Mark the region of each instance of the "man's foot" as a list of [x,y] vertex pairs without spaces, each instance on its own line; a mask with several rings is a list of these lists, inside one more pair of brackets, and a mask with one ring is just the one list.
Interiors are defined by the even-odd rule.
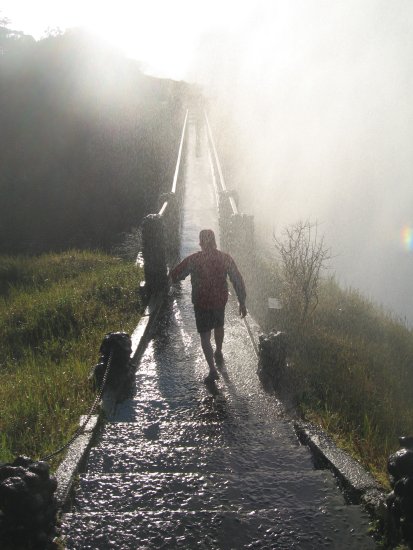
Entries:
[[207,383],[209,383],[214,382],[214,381],[219,379],[219,375],[217,371],[213,370],[215,371],[210,371],[210,373],[204,378],[204,382]]
[[214,353],[214,355],[215,361],[217,365],[221,365],[223,363],[223,359],[224,360],[222,351],[218,350],[217,349]]

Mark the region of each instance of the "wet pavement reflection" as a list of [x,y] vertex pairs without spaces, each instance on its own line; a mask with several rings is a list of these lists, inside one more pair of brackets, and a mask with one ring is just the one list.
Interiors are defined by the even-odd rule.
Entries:
[[[359,506],[347,506],[331,472],[315,470],[308,449],[300,445],[290,422],[284,418],[280,404],[263,390],[256,373],[257,361],[247,330],[238,315],[237,304],[231,299],[227,307],[224,358],[219,381],[209,388],[202,382],[207,370],[196,331],[190,295],[190,283],[186,280],[169,295],[157,330],[137,369],[135,395],[120,404],[103,429],[100,439],[90,453],[85,472],[81,476],[72,511],[64,516],[62,529],[67,548],[166,549],[178,548],[225,549],[257,548],[262,549],[368,549],[376,547],[368,535],[368,518]],[[190,127],[189,154],[183,236],[183,255],[196,250],[199,230],[208,226],[218,231],[215,197],[209,165],[206,139],[202,132],[197,157],[195,128],[193,123]]]

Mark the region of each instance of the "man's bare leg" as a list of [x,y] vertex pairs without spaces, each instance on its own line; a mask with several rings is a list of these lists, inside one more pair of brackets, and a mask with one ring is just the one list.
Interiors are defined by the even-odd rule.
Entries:
[[211,373],[215,373],[216,371],[214,362],[213,349],[211,343],[211,331],[210,331],[200,333],[201,343],[205,358],[208,364]]
[[216,352],[221,353],[222,353],[222,348],[224,337],[224,327],[218,327],[214,329],[214,336],[216,347]]

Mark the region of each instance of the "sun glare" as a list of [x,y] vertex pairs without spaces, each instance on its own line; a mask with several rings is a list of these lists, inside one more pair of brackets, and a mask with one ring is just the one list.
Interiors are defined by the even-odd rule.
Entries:
[[[196,41],[196,35],[191,29],[184,12],[177,18],[176,8],[172,4],[162,4],[162,9],[156,9],[157,3],[133,3],[129,2],[126,11],[119,10],[116,14],[108,11],[100,11],[98,19],[91,13],[84,25],[89,29],[122,50],[128,56],[140,60],[147,71],[160,76],[169,76],[175,78],[184,78],[191,59],[192,52]],[[96,11],[98,5],[96,1]]]
[[155,75],[180,79],[184,78],[190,65],[199,40],[203,32],[207,32],[212,28],[224,28],[229,30],[244,21],[251,7],[251,2],[243,0],[210,1],[176,0],[172,2],[168,0],[118,0],[115,4],[96,0],[77,0],[58,2],[54,0],[39,0],[35,2],[28,0],[3,0],[0,15],[9,19],[13,28],[33,35],[37,40],[45,35],[46,29],[83,27],[109,42],[127,55],[141,61],[145,70]]

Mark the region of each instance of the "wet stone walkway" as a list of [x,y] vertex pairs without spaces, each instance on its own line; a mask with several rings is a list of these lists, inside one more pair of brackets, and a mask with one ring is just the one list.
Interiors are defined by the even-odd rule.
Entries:
[[[112,418],[108,420],[96,445],[90,452],[85,472],[81,474],[72,509],[63,519],[62,532],[68,549],[292,549],[371,549],[376,547],[367,534],[368,518],[359,506],[347,506],[331,472],[314,469],[310,452],[298,442],[291,424],[283,417],[277,400],[263,391],[256,374],[257,360],[245,326],[237,314],[237,304],[231,298],[227,308],[224,350],[225,359],[217,386],[208,389],[202,381],[207,371],[194,324],[189,281],[185,281],[172,292],[164,309],[160,324],[137,369],[135,395],[119,404]],[[204,134],[196,152],[195,128],[191,124],[182,251],[183,255],[196,250],[199,228],[208,227],[217,228],[215,196],[209,164],[207,144]]]

